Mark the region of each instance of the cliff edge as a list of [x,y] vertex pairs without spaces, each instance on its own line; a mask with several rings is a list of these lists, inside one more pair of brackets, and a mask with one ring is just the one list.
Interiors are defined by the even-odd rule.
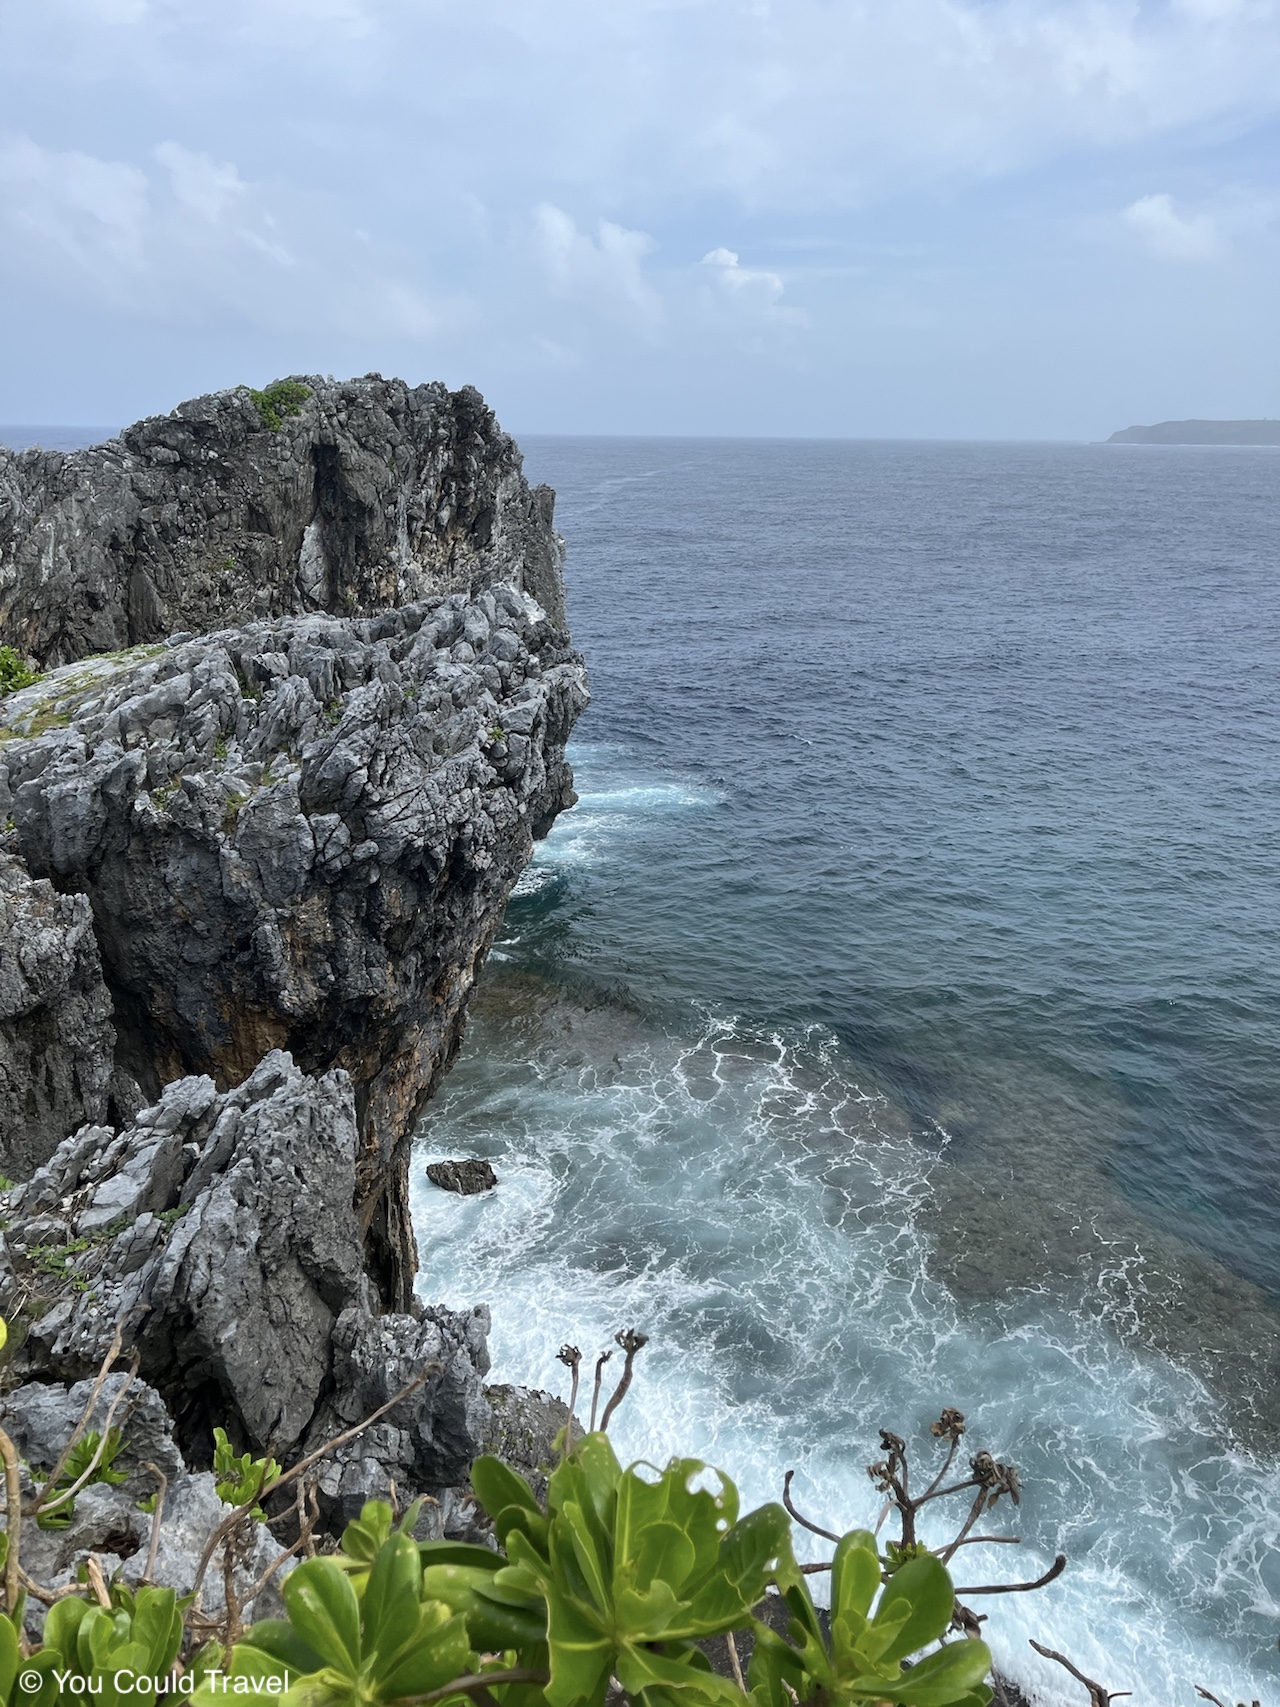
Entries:
[[142,1364],[189,1440],[222,1414],[254,1445],[286,1452],[432,1343],[444,1369],[381,1458],[410,1484],[459,1473],[482,1431],[483,1324],[426,1319],[412,1292],[416,1257],[405,1186],[412,1129],[460,1044],[469,995],[531,846],[574,798],[564,744],[587,699],[585,671],[567,632],[552,492],[526,485],[518,452],[476,393],[369,378],[339,383],[314,379],[198,399],[86,452],[0,452],[0,637],[43,673],[0,704],[0,1167],[31,1183],[15,1192],[0,1281],[26,1323],[17,1367],[40,1380],[77,1380],[95,1365],[103,1321],[117,1310],[137,1317]]

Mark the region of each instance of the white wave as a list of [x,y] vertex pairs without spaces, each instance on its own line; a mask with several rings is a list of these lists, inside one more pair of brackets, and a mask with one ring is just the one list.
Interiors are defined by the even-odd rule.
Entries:
[[1038,1575],[1060,1546],[1071,1559],[1067,1574],[1044,1593],[985,1602],[991,1642],[1004,1666],[1053,1703],[1063,1699],[1061,1673],[1026,1647],[1033,1634],[1144,1707],[1172,1707],[1201,1682],[1232,1700],[1274,1693],[1275,1563],[1280,1500],[1278,1471],[1231,1446],[1216,1404],[1195,1380],[1161,1358],[1130,1350],[1102,1325],[1044,1305],[1034,1319],[964,1314],[931,1275],[918,1213],[929,1197],[929,1161],[887,1131],[887,1106],[848,1081],[834,1041],[816,1034],[788,1039],[716,1020],[694,1039],[635,1034],[610,1057],[588,1058],[580,1042],[534,1060],[490,1035],[457,1068],[430,1126],[431,1153],[487,1155],[502,1181],[488,1197],[461,1200],[414,1181],[423,1296],[463,1305],[485,1298],[494,1309],[493,1351],[498,1378],[564,1390],[554,1350],[568,1338],[592,1355],[631,1322],[653,1337],[616,1430],[624,1453],[659,1461],[675,1450],[702,1455],[732,1475],[749,1501],[777,1497],[783,1470],[797,1467],[797,1498],[824,1523],[846,1526],[875,1520],[877,1500],[864,1472],[883,1425],[927,1441],[926,1423],[948,1402],[967,1411],[971,1440],[1021,1464],[1028,1491],[1019,1518],[1022,1548],[965,1549],[975,1581]]

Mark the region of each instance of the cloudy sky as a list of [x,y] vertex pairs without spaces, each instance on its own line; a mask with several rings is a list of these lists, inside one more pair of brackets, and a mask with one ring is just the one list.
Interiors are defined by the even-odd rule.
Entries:
[[383,373],[477,383],[515,431],[1094,438],[1128,423],[1180,416],[1280,416],[1280,0],[0,0],[0,421],[116,424],[208,389],[295,372]]

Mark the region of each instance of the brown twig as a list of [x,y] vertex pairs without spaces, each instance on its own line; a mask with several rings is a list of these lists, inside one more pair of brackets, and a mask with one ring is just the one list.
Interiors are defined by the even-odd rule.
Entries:
[[112,1340],[96,1376],[87,1401],[67,1443],[55,1464],[46,1486],[55,1485],[64,1470],[69,1456],[91,1420],[100,1393],[121,1349],[125,1324],[133,1311],[134,1306],[120,1317],[115,1324]]
[[561,1454],[561,1462],[565,1459],[572,1448],[576,1406],[580,1376],[581,1353],[578,1347],[569,1344],[561,1345],[557,1359],[571,1370],[571,1390],[568,1408],[569,1415],[565,1430]]
[[601,1389],[604,1366],[612,1358],[612,1349],[607,1349],[599,1355],[595,1365],[594,1380],[590,1418],[589,1432],[595,1432],[599,1398]]
[[619,1382],[605,1409],[600,1421],[601,1432],[607,1432],[609,1422],[624,1398],[631,1384],[635,1356],[648,1342],[648,1336],[631,1329],[624,1329],[615,1334],[615,1341],[625,1354],[624,1370]]
[[1014,1584],[996,1585],[982,1585],[971,1587],[957,1588],[955,1592],[957,1596],[967,1595],[1024,1592],[1035,1590],[1045,1586],[1061,1575],[1067,1564],[1066,1554],[1058,1554],[1049,1569],[1040,1577],[1033,1581]]
[[1051,1659],[1063,1666],[1067,1671],[1089,1691],[1090,1699],[1090,1707],[1109,1707],[1110,1702],[1118,1698],[1131,1695],[1132,1691],[1109,1692],[1104,1686],[1089,1678],[1061,1653],[1043,1646],[1032,1639],[1029,1644],[1043,1656]]
[[0,1428],[0,1454],[3,1458],[6,1498],[6,1530],[8,1543],[4,1577],[6,1612],[11,1617],[16,1613],[20,1592],[21,1486],[18,1453],[9,1435]]
[[736,1684],[743,1694],[747,1694],[747,1686],[744,1676],[733,1631],[731,1630],[726,1633],[726,1644],[731,1667]]
[[837,1543],[842,1539],[839,1535],[817,1525],[806,1518],[796,1509],[791,1497],[791,1486],[795,1474],[795,1470],[787,1470],[784,1480],[783,1503],[788,1513],[804,1528],[821,1537]]
[[96,1555],[90,1552],[86,1562],[86,1572],[89,1584],[99,1605],[105,1610],[111,1610],[110,1595],[105,1580],[101,1565]]
[[[56,1490],[56,1477],[59,1471],[52,1472],[45,1484],[45,1490],[37,1500],[34,1509],[34,1516],[45,1515],[71,1505],[75,1497],[92,1479],[100,1465],[108,1444],[110,1432],[117,1412],[137,1375],[140,1362],[139,1355],[135,1352],[124,1381],[112,1400],[99,1435],[99,1440],[89,1464],[79,1477],[65,1490]],[[96,1385],[86,1408],[88,1415],[92,1415],[92,1407],[101,1388]],[[83,1415],[72,1438],[73,1443],[87,1418]],[[70,1451],[70,1443],[59,1461],[59,1466],[64,1465]],[[55,1490],[53,1497],[46,1503],[45,1495],[51,1488]]]
[[238,1531],[234,1528],[227,1535],[223,1544],[223,1574],[226,1632],[224,1642],[229,1651],[237,1641],[241,1633],[240,1607],[235,1588],[234,1575],[235,1564],[234,1549]]
[[148,1461],[142,1466],[157,1478],[159,1487],[154,1497],[151,1528],[147,1559],[142,1581],[148,1583],[152,1582],[159,1546],[164,1503],[167,1496],[168,1478],[153,1462]]
[[[301,1550],[308,1549],[310,1556],[314,1556],[316,1551],[311,1539],[319,1514],[318,1500],[312,1515],[302,1523],[298,1537],[289,1547],[277,1556],[252,1586],[244,1598],[244,1606],[250,1609],[266,1588],[277,1571]],[[301,1507],[304,1484],[299,1483],[299,1506]]]
[[544,1685],[550,1682],[549,1674],[544,1671],[517,1668],[511,1670],[464,1676],[428,1693],[399,1698],[389,1707],[430,1707],[454,1694],[467,1693],[478,1697],[489,1692],[490,1686],[517,1683]]
[[[417,1377],[362,1421],[330,1440],[260,1489],[258,1499],[260,1503],[280,1488],[295,1480],[316,1463],[361,1433],[420,1388],[432,1375],[442,1373],[443,1365],[434,1360],[425,1366]],[[193,1605],[199,1606],[198,1596],[209,1564],[221,1540],[241,1519],[243,1512],[238,1508],[215,1529],[204,1549],[192,1587]]]

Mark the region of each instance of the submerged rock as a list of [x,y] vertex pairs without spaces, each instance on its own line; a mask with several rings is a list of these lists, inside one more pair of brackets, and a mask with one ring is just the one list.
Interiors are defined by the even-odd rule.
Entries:
[[429,1164],[424,1169],[426,1176],[437,1187],[463,1195],[475,1195],[494,1189],[498,1183],[497,1175],[489,1162],[479,1159],[450,1160]]

